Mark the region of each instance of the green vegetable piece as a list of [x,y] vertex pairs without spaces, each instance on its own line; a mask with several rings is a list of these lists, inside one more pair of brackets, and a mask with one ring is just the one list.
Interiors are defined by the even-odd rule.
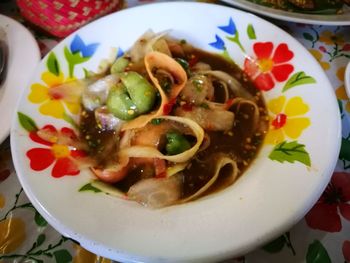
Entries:
[[127,58],[123,57],[119,57],[112,65],[110,70],[111,74],[114,74],[123,72],[128,65],[129,64],[129,60]]
[[174,155],[179,154],[191,148],[191,146],[187,139],[182,135],[176,132],[170,132],[166,134],[167,143],[166,144],[166,151],[168,155]]
[[187,76],[190,76],[191,73],[190,70],[189,62],[181,58],[175,58],[176,61],[180,64],[187,74]]
[[123,83],[130,97],[131,101],[136,107],[135,109],[141,114],[145,113],[151,110],[155,102],[156,96],[156,91],[154,87],[144,78],[139,74],[135,72],[127,72],[120,74],[122,83]]
[[134,104],[129,95],[126,88],[123,84],[120,83],[113,87],[112,87],[108,95],[107,102],[107,107],[110,112],[114,115],[120,119],[125,120],[129,120],[133,119],[138,116],[138,113],[136,105]]
[[152,118],[151,123],[154,125],[158,125],[164,120],[157,118],[153,119]]

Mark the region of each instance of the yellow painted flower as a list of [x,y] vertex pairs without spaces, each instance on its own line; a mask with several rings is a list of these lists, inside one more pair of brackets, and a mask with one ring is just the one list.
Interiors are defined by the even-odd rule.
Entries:
[[78,245],[75,244],[74,246],[75,250],[75,255],[73,259],[73,263],[112,263],[112,261],[108,259],[103,258],[86,250],[82,247]]
[[75,79],[65,79],[65,78],[62,72],[58,76],[50,72],[45,72],[41,74],[41,78],[45,84],[35,83],[31,86],[31,92],[28,97],[29,101],[36,104],[40,104],[39,111],[44,115],[48,115],[57,118],[62,119],[67,109],[70,113],[74,114],[78,114],[80,107],[79,100],[82,88],[73,81]]
[[14,251],[22,245],[26,238],[25,228],[25,224],[23,220],[19,218],[11,217],[13,218],[6,219],[0,222],[0,255],[2,254],[6,254],[10,253]]
[[[345,100],[346,101],[345,106],[345,110],[348,112],[350,112],[350,102],[345,89],[345,85],[343,84],[336,89],[336,95],[337,99],[341,100]],[[336,75],[341,82],[344,82],[345,74],[345,67],[341,67],[337,70]]]
[[0,209],[3,208],[4,208],[6,201],[6,200],[3,194],[0,193]]
[[338,69],[336,73],[336,75],[340,81],[344,82],[345,76],[345,72],[346,68],[345,67],[342,67],[338,68]]
[[264,141],[269,144],[277,144],[281,142],[287,138],[293,139],[297,139],[302,133],[311,123],[309,118],[303,116],[309,111],[309,106],[303,102],[302,98],[298,96],[287,100],[285,96],[281,96],[268,102],[268,108],[270,112],[270,128],[268,133]]
[[336,33],[336,34],[328,30],[326,30],[322,32],[319,38],[320,41],[328,45],[333,45],[334,43],[338,43],[336,44],[341,45],[345,43],[344,37],[342,34],[338,33]]
[[328,62],[322,61],[323,55],[319,50],[312,49],[308,51],[310,51],[310,52],[315,58],[319,63],[324,70],[329,70],[330,68],[330,64]]

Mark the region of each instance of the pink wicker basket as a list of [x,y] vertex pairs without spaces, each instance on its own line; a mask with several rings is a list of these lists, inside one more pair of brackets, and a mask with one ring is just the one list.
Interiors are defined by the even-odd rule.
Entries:
[[71,33],[85,24],[99,17],[111,12],[118,10],[122,5],[123,0],[17,0],[17,4],[23,17],[35,25],[54,36],[60,37],[64,37]]

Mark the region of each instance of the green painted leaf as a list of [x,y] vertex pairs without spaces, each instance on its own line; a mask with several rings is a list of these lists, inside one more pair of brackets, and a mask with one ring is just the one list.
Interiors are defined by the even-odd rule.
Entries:
[[38,247],[43,244],[46,238],[45,234],[40,234],[37,238],[36,243],[36,247]]
[[307,40],[311,41],[315,41],[314,40],[313,36],[309,33],[305,32],[304,34],[303,32],[303,37]]
[[344,160],[350,161],[350,140],[345,138],[342,138],[341,147],[339,155],[339,159]]
[[61,250],[54,251],[53,254],[55,258],[56,262],[57,263],[67,263],[71,262],[73,258],[72,257],[70,253],[65,249],[61,249]]
[[262,249],[270,253],[275,253],[280,252],[283,248],[285,246],[286,242],[284,235],[282,235],[269,243],[262,247]]
[[36,210],[34,219],[37,225],[41,227],[43,227],[47,225],[47,222]]
[[72,116],[69,115],[65,113],[63,115],[63,119],[74,127],[74,128],[79,129],[79,126],[72,117]]
[[89,70],[84,67],[83,69],[84,73],[84,78],[88,78],[91,74],[90,74]]
[[32,119],[28,116],[23,113],[19,112],[16,114],[18,115],[18,119],[20,124],[25,130],[29,132],[36,131],[38,130],[37,126],[33,119]]
[[284,86],[283,91],[284,92],[296,86],[298,86],[306,84],[316,83],[316,80],[312,77],[305,74],[305,72],[301,71],[292,75]]
[[232,63],[234,63],[234,62],[230,56],[227,50],[226,49],[222,52],[221,56],[222,54],[223,58]]
[[306,257],[306,263],[331,263],[331,260],[329,256],[327,251],[319,240],[315,240],[312,244],[309,245]]
[[55,75],[59,77],[60,71],[59,63],[54,52],[50,52],[50,53],[47,60],[47,67],[49,71],[50,72]]
[[342,114],[344,110],[343,107],[342,100],[339,99],[337,100],[340,113]]
[[91,183],[87,183],[89,184],[86,184],[79,189],[79,192],[88,191],[92,191],[96,193],[101,192],[102,192],[101,190],[91,185]]
[[249,24],[247,28],[247,33],[249,37],[249,39],[256,39],[256,36],[254,28],[252,25],[253,24]]
[[74,65],[82,63],[87,61],[92,57],[83,57],[80,53],[80,52],[75,53],[71,53],[68,47],[65,47],[64,50],[64,54],[69,64],[74,64]]
[[65,46],[64,50],[64,54],[69,66],[69,76],[72,77],[73,77],[74,73],[74,69],[75,65],[83,63],[89,60],[92,57],[83,57],[80,53],[80,52],[75,53],[71,53],[71,52],[67,46]]
[[272,152],[270,153],[269,158],[272,160],[278,161],[282,163],[286,161],[292,163],[296,162],[294,161],[300,162],[308,166],[312,165],[311,164],[310,157],[308,153],[305,149],[305,145],[301,144],[300,144],[296,141],[286,142],[288,141],[283,141],[283,142],[275,146]]

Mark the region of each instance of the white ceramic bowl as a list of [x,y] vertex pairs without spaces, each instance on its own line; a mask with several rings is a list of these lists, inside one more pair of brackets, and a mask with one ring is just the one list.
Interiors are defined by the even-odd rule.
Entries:
[[349,99],[350,97],[350,61],[347,65],[345,72],[345,77],[344,79],[346,92]]
[[[316,61],[300,43],[279,28],[251,14],[222,6],[197,3],[174,2],[147,5],[118,12],[91,23],[65,39],[43,59],[23,94],[17,109],[18,116],[13,122],[11,134],[12,154],[19,179],[26,193],[34,205],[50,224],[60,232],[80,242],[82,246],[97,254],[121,261],[166,262],[211,262],[242,254],[261,245],[289,228],[304,216],[321,194],[329,180],[337,159],[340,143],[340,117],[333,90],[325,74]],[[259,155],[242,177],[233,185],[219,192],[189,203],[156,210],[147,209],[138,204],[101,193],[79,190],[91,180],[90,170],[71,171],[64,164],[68,161],[55,153],[55,145],[40,141],[35,137],[36,131],[46,125],[52,125],[58,130],[65,126],[74,129],[70,124],[75,112],[75,107],[58,98],[49,100],[47,91],[51,86],[67,79],[70,75],[81,79],[84,75],[84,69],[95,70],[102,59],[108,58],[111,46],[125,51],[148,29],[158,32],[171,29],[170,35],[187,41],[197,47],[220,54],[227,53],[241,68],[247,56],[259,60],[262,52],[269,50],[274,73],[280,74],[279,81],[273,78],[273,86],[263,93],[269,107],[271,120],[279,114],[287,114],[287,124],[280,129],[271,130]],[[56,178],[64,170],[76,175]],[[290,71],[285,73],[286,66]]]

